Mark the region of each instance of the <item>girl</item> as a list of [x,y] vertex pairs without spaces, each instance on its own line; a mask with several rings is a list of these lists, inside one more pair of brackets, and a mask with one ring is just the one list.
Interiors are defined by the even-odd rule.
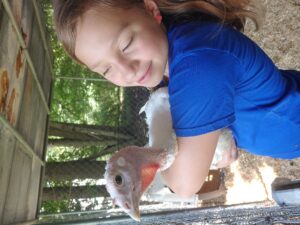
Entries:
[[163,175],[166,182],[174,192],[184,197],[190,196],[200,189],[208,172],[221,128],[227,127],[231,129],[237,146],[255,154],[288,159],[300,157],[300,72],[279,70],[268,57],[256,44],[241,33],[247,16],[257,23],[255,9],[249,0],[187,0],[183,1],[163,0],[56,0],[54,6],[56,30],[59,38],[70,56],[93,71],[97,72],[113,83],[120,86],[141,86],[152,88],[159,85],[164,76],[168,76],[170,101],[173,124],[178,140],[178,153],[174,163]]

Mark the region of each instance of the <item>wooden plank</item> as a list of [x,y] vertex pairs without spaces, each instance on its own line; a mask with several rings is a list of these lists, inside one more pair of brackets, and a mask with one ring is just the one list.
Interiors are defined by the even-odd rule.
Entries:
[[[45,167],[42,167],[41,170],[40,183],[39,188],[38,203],[37,205],[39,210],[41,208],[42,204],[42,193],[44,185],[45,169]],[[49,128],[49,120],[50,116],[48,114],[47,116],[46,123],[46,127],[43,140],[44,139],[45,140],[43,144],[43,150],[44,150],[42,155],[43,155],[42,157],[45,163],[47,149],[48,139],[48,135],[49,131],[48,126]],[[52,89],[50,89],[50,94],[49,99],[51,99],[52,91]]]
[[[15,126],[18,120],[24,84],[26,67],[24,56],[17,39],[15,32],[9,19],[1,3],[0,38],[0,113],[3,113],[12,126]],[[0,138],[0,216],[0,224],[4,223],[5,208],[7,204],[7,191],[11,189],[9,185],[11,176],[11,172],[15,150],[16,143],[15,139],[11,133],[1,125]],[[21,30],[26,43],[28,43],[31,26],[32,10],[23,6],[22,1],[12,0],[14,1],[10,1],[14,16]]]
[[40,163],[35,160],[33,160],[32,163],[32,171],[30,179],[30,184],[28,193],[28,197],[26,205],[26,220],[32,220],[36,218],[37,218],[38,202],[39,194],[41,171],[41,167]]
[[[22,102],[22,111],[20,114],[20,119],[18,125],[19,130],[27,140],[33,148],[37,155],[41,158],[43,157],[45,137],[47,118],[47,113],[41,101],[41,99],[36,88],[34,86],[32,76],[30,76],[30,71],[28,71],[29,75],[27,76],[26,85]],[[32,173],[30,185],[28,192],[28,196],[26,208],[27,213],[26,218],[28,220],[32,220],[36,218],[38,204],[39,188],[40,182],[41,168],[40,164],[34,161],[32,167]]]
[[7,224],[24,221],[26,217],[26,203],[28,198],[27,194],[28,194],[29,185],[31,173],[31,167],[32,159],[25,153],[21,150],[22,146],[20,144],[16,144],[16,148],[13,160],[12,165],[9,183],[9,188],[7,192],[5,205],[4,209],[3,220],[3,224]]
[[[17,127],[19,131],[33,148],[37,155],[41,158],[44,156],[45,146],[44,144],[46,136],[46,127],[48,116],[34,81],[30,69],[27,73],[23,97],[21,106],[22,110],[19,116],[20,118]],[[41,40],[40,34],[38,28],[37,22],[33,20],[31,39],[29,45],[29,51],[38,75],[38,78],[42,85],[46,98],[50,102],[49,95],[50,97],[51,78],[50,69],[45,56],[45,52],[40,42]],[[32,166],[32,171],[30,179],[30,185],[27,193],[28,197],[26,200],[26,220],[31,220],[35,219],[37,215],[39,190],[41,171],[41,166],[34,160]],[[23,201],[18,204],[23,206]],[[19,211],[23,211],[20,207]]]
[[51,69],[49,63],[48,65],[47,60],[45,60],[44,65],[43,77],[43,81],[42,85],[45,91],[45,95],[49,102],[49,106],[51,101],[50,95],[53,81],[53,77],[51,73]]
[[47,36],[48,31],[47,27],[43,21],[46,21],[45,14],[43,10],[42,4],[41,1],[33,0],[32,1],[32,3],[34,7],[36,21],[38,22],[38,25],[40,33],[42,40],[42,44],[44,48],[47,60],[46,60],[50,70],[51,77],[53,77],[54,73],[53,68],[53,59],[51,51],[50,43],[49,39],[50,40],[49,36]]
[[[17,127],[20,133],[35,152],[41,152],[36,149],[38,148],[42,148],[41,144],[39,147],[36,143],[41,141],[37,139],[44,137],[37,133],[37,130],[40,124],[44,128],[45,121],[42,121],[42,125],[40,117],[44,114],[47,114],[42,104],[39,96],[37,92],[38,92],[34,87],[34,81],[31,75],[31,71],[28,70],[28,75],[26,80],[26,84],[23,97],[21,106],[22,110],[19,116],[20,118]],[[43,156],[39,154],[38,155],[40,159]]]
[[46,150],[45,142],[48,140],[44,139],[48,137],[46,136],[47,128],[47,124],[48,116],[46,113],[38,115],[40,116],[39,121],[40,121],[36,131],[36,137],[34,147],[36,154],[40,156],[39,157],[45,161],[44,157]]
[[[44,135],[46,127],[47,113],[44,107],[41,99],[35,84],[35,82],[32,78],[32,74],[30,70],[27,77],[26,84],[22,101],[22,112],[20,116],[20,121],[18,125],[18,129],[23,136],[34,149],[37,154],[42,157],[43,153],[43,149]],[[45,52],[43,47],[40,42],[41,38],[38,25],[35,20],[32,25],[33,26],[32,31],[31,38],[29,46],[29,51],[38,75],[38,78],[42,85],[45,90],[43,90],[48,101],[49,101],[49,91],[51,84],[51,75],[49,72],[49,67],[45,70],[46,61]],[[47,83],[43,82],[44,79]]]
[[[21,190],[19,196],[18,204],[16,208],[15,218],[14,223],[17,222],[21,222],[29,220],[32,220],[36,218],[36,206],[37,206],[36,202],[30,202],[29,199],[36,198],[37,198],[37,196],[36,192],[34,192],[39,184],[39,175],[36,180],[34,177],[38,171],[39,172],[41,167],[39,164],[38,168],[32,167],[34,159],[24,154],[24,152],[20,149],[18,149],[23,158],[23,172],[22,170],[23,175],[21,180],[18,182],[20,182]],[[32,217],[29,217],[28,212],[31,212],[34,211],[34,214],[31,213]],[[20,171],[16,171],[16,173],[20,173]],[[36,169],[36,171],[32,170]],[[13,176],[13,172],[12,170],[12,174]],[[22,148],[22,146],[19,147]]]
[[216,170],[209,170],[208,176],[207,176],[205,181],[201,188],[197,193],[197,194],[201,194],[210,192],[218,190],[221,184],[220,168]]
[[[46,59],[45,56],[45,52],[43,46],[41,42],[42,39],[40,33],[37,21],[34,20],[32,24],[32,31],[30,43],[28,49],[30,55],[40,83],[42,85],[42,83],[44,75],[43,73],[44,71],[44,63]],[[42,86],[43,88],[44,94],[46,94],[44,89],[46,89]]]
[[38,77],[38,75],[34,66],[30,55],[25,42],[24,41],[24,36],[22,32],[22,29],[19,29],[18,24],[17,18],[14,17],[13,10],[10,5],[12,3],[8,1],[10,0],[2,0],[5,10],[9,17],[10,21],[11,22],[17,37],[18,41],[24,52],[25,57],[29,67],[30,67],[31,70],[35,81],[35,84],[39,92],[39,94],[45,107],[47,111],[47,113],[50,113],[50,108],[49,110],[48,102],[45,97],[40,83]]
[[[4,13],[3,5],[1,3],[0,6],[0,22],[1,20],[2,21]],[[1,22],[0,23],[0,31],[1,29]]]
[[17,42],[14,31],[5,13],[1,24],[0,37],[0,85],[1,89],[0,98],[0,112],[4,113],[8,121],[14,126],[17,122],[18,114],[20,107],[20,103],[23,90],[24,86],[24,73],[26,65],[24,64],[24,60],[21,49]]
[[[20,46],[13,27],[5,11],[0,9],[0,99],[0,110],[11,123],[40,157],[44,156],[45,145],[46,127],[48,116],[35,82],[25,59],[24,52]],[[23,146],[17,142],[10,132],[0,126],[0,224],[7,224],[32,220],[36,219],[41,171],[40,163],[32,159],[33,158],[22,150]],[[33,21],[35,17],[31,0],[11,0],[9,3],[18,26],[25,41],[26,45],[31,52],[35,67],[44,92],[48,101],[50,95],[51,81],[50,66],[45,64],[46,59],[44,50],[40,41],[40,35],[36,21]]]
[[[36,88],[35,88],[33,79],[28,69],[28,74],[26,84],[22,101],[22,111],[20,114],[20,119],[17,127],[20,132],[27,140],[33,148],[37,155],[41,158],[43,155],[45,136],[47,113],[41,101],[41,99]],[[41,166],[35,160],[32,165],[32,175],[30,179],[30,185],[27,193],[28,199],[21,199],[26,200],[24,209],[19,208],[20,211],[26,211],[26,220],[32,220],[36,218],[37,209],[38,203],[39,190],[41,170]],[[25,204],[20,202],[20,206]],[[20,212],[16,212],[17,214]]]
[[3,224],[4,208],[6,201],[6,195],[8,188],[9,183],[9,179],[11,171],[13,157],[15,145],[15,139],[11,137],[11,134],[4,127],[0,125],[0,178],[0,224]]
[[[44,160],[46,156],[47,143],[48,137],[48,125],[49,115],[45,114],[43,114],[43,118],[40,120],[45,122],[44,123],[43,126],[40,126],[41,129],[39,130],[40,136],[39,140],[41,141],[40,146],[44,146],[37,149],[37,154],[39,154]],[[43,75],[44,73],[43,85],[44,89],[45,88],[46,97],[48,100],[50,106],[51,98],[51,92],[53,83],[53,79],[49,63],[47,63],[47,60],[45,60],[44,64],[44,68]]]
[[39,221],[40,220],[31,220],[33,221],[28,221],[24,222],[11,224],[12,225],[36,225],[34,224],[38,225]]

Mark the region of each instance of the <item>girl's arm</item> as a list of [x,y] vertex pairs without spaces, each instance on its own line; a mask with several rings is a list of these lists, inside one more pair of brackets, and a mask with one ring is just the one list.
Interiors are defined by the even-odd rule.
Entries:
[[178,145],[178,152],[175,160],[173,164],[166,170],[162,171],[162,175],[168,186],[177,194],[182,197],[188,197],[194,194],[199,191],[204,182],[207,175],[213,158],[220,132],[219,130],[205,134],[191,137],[180,137],[177,139]]

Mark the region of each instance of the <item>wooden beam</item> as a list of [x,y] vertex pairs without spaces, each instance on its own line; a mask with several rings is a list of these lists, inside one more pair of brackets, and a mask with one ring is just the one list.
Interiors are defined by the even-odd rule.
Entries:
[[10,224],[13,225],[29,225],[38,224],[39,221],[37,220],[30,220],[32,221],[28,221],[19,223]]
[[59,79],[74,80],[89,81],[107,82],[109,84],[114,85],[108,81],[108,80],[100,78],[89,78],[70,76],[56,76],[55,79]]
[[46,50],[46,55],[49,66],[50,72],[53,78],[54,75],[53,70],[53,65],[52,60],[50,54],[49,48],[48,48],[46,36],[44,31],[38,7],[37,2],[36,0],[32,0],[32,1],[34,8],[35,13],[38,24],[39,30],[41,35],[44,48],[45,52]]
[[22,150],[26,153],[31,156],[35,159],[43,166],[45,166],[45,162],[38,156],[30,146],[19,133],[14,127],[12,127],[10,123],[1,115],[0,116],[0,123],[2,123],[14,136],[23,146]]

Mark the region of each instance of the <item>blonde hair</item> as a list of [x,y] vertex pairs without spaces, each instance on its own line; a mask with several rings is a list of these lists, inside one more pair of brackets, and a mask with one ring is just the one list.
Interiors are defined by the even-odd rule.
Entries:
[[[214,18],[222,23],[231,25],[233,27],[239,30],[243,30],[245,24],[246,18],[250,18],[255,24],[257,29],[259,26],[259,18],[260,18],[258,5],[250,0],[183,0],[179,1],[169,0],[155,0],[162,14],[176,17],[181,15],[198,12],[204,15]],[[101,8],[105,7],[122,8],[126,9],[136,7],[144,8],[144,0],[54,0],[54,19],[55,27],[59,41],[60,41],[69,55],[78,62],[81,63],[75,54],[76,30],[76,26],[78,21],[84,14],[88,10],[92,8]]]

